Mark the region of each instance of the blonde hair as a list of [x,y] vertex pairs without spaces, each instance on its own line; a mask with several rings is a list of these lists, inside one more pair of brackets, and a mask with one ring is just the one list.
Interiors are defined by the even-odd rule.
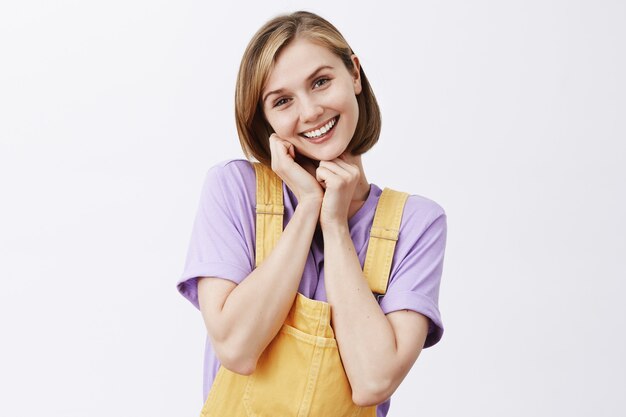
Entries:
[[[275,17],[262,26],[251,39],[243,55],[237,79],[235,97],[235,117],[240,142],[244,153],[249,160],[253,157],[267,166],[271,166],[271,155],[269,147],[269,137],[274,131],[264,116],[261,103],[261,95],[277,56],[284,47],[297,37],[303,37],[324,46],[340,58],[351,73],[355,70],[351,57],[353,51],[339,31],[329,22],[314,13],[303,11],[299,11],[291,14]],[[359,116],[353,138],[346,149],[356,156],[365,153],[378,141],[381,127],[381,114],[376,98],[361,65],[360,74],[362,90],[357,97]]]

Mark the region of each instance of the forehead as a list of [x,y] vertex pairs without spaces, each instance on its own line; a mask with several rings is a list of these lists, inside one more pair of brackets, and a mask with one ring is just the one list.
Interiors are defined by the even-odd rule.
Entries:
[[268,91],[283,88],[300,83],[308,77],[319,67],[325,65],[331,66],[336,69],[343,65],[342,60],[324,46],[306,39],[296,39],[286,46],[279,54],[269,75],[264,91]]

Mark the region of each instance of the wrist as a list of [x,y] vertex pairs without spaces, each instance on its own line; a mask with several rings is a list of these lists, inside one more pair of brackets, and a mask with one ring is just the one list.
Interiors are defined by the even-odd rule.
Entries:
[[326,236],[333,237],[333,236],[338,237],[346,234],[350,236],[349,230],[349,226],[347,220],[343,221],[335,221],[325,222],[321,223],[321,227],[325,237]]
[[304,199],[296,204],[295,212],[303,212],[308,215],[312,216],[314,215],[316,219],[319,217],[322,201],[314,198]]

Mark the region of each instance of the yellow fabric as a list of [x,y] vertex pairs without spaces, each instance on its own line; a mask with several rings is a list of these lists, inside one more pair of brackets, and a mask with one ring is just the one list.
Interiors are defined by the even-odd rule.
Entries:
[[[202,417],[376,417],[376,406],[360,407],[353,404],[350,385],[341,361],[337,344],[331,324],[331,309],[328,303],[310,299],[298,293],[281,329],[259,358],[255,372],[249,376],[236,374],[221,366],[214,381],[201,413]],[[257,177],[257,208],[256,265],[258,266],[274,247],[282,232],[283,207],[282,182],[270,169],[259,164],[254,164]],[[391,190],[385,189],[379,201],[371,235],[376,239],[370,240],[367,257],[372,265],[368,281],[373,291],[377,292],[382,287],[383,271],[388,271],[395,246],[387,244],[389,237],[397,239],[399,224],[395,222],[401,216],[406,197],[399,197]],[[388,264],[379,269],[377,263],[379,258]]]
[[382,193],[378,202],[371,230],[366,257],[364,264],[363,271],[370,287],[373,292],[382,295],[386,293],[387,286],[396,243],[398,239],[403,209],[409,194],[385,188]]
[[256,194],[257,198],[256,213],[256,257],[255,266],[259,266],[260,264],[275,245],[280,237],[283,227],[283,217],[284,209],[283,202],[282,183],[281,179],[268,168],[259,163],[255,163],[254,166],[257,180],[256,185]]

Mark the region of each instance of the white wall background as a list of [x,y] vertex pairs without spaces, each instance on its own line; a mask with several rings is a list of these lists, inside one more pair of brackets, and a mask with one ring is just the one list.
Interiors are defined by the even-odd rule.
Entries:
[[181,0],[37,1],[2,1],[0,13],[0,416],[197,416],[201,405],[201,375],[204,329],[200,314],[173,287],[182,269],[204,172],[217,161],[241,156],[233,118],[234,82],[241,55],[255,29],[274,15],[304,8],[324,15],[342,31],[362,61],[383,109],[384,127],[380,142],[364,159],[368,180],[438,200],[448,213],[449,236],[440,301],[446,332],[439,346],[425,350],[393,400],[390,416],[617,416],[626,414],[626,304],[626,217],[626,125],[626,3],[619,1],[461,1],[375,2],[302,1],[220,2]]

